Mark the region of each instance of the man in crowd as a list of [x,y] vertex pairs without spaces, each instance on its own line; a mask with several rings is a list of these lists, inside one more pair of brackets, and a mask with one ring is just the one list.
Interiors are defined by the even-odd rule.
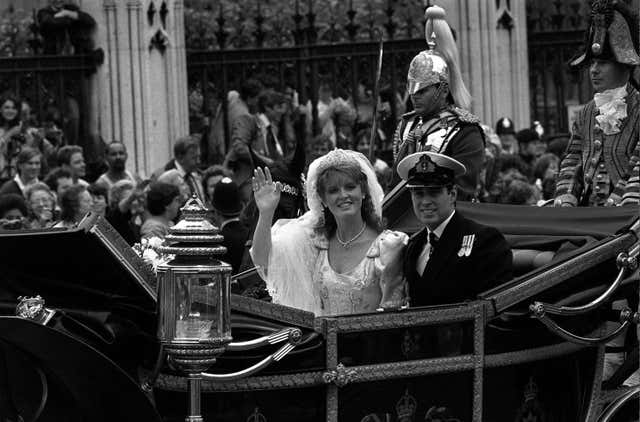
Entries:
[[510,118],[504,117],[499,119],[496,123],[495,132],[498,135],[502,149],[502,152],[508,154],[519,154],[519,144],[517,140],[516,135],[515,129],[513,121]]
[[200,147],[198,142],[190,136],[186,136],[178,139],[174,146],[174,160],[165,167],[165,172],[157,179],[162,180],[168,179],[168,172],[177,172],[184,181],[189,190],[189,195],[193,197],[194,193],[204,204],[205,198],[201,176],[198,171],[198,166],[200,162]]
[[464,109],[469,106],[470,96],[462,80],[457,61],[457,49],[450,29],[446,21],[442,18],[444,11],[435,5],[426,11],[428,34],[436,34],[427,40],[430,47],[428,51],[421,52],[413,58],[408,71],[408,89],[415,110],[403,115],[394,135],[394,151],[395,165],[408,155],[420,151],[429,151],[448,155],[463,163],[468,171],[456,181],[460,188],[458,199],[469,200],[474,198],[484,159],[484,136],[478,118]]
[[242,116],[251,116],[257,112],[258,100],[259,95],[263,88],[261,83],[254,79],[247,79],[242,85],[239,92],[231,91],[228,96],[228,125],[231,130],[234,126],[235,122]]
[[220,233],[224,238],[222,245],[226,247],[228,251],[219,259],[228,263],[232,266],[234,274],[238,272],[245,249],[245,244],[249,237],[248,229],[241,223],[239,217],[243,207],[238,186],[230,177],[225,177],[216,184],[213,194],[212,201],[212,205],[216,220],[220,230]]
[[445,155],[428,152],[418,152],[405,157],[398,165],[398,174],[406,182],[411,194],[414,212],[425,228],[410,238],[405,255],[404,273],[408,283],[411,306],[421,306],[452,303],[473,299],[480,293],[512,279],[512,253],[503,235],[495,228],[481,225],[460,215],[455,209],[458,189],[455,183],[466,170],[460,162]]
[[546,144],[540,137],[537,131],[533,129],[522,129],[516,133],[516,139],[518,140],[520,156],[532,169],[536,162],[546,151]]
[[117,141],[113,141],[106,147],[106,163],[108,168],[106,172],[99,176],[95,183],[98,185],[103,186],[108,192],[115,183],[121,180],[128,180],[135,184],[138,182],[137,178],[126,169],[126,161],[128,157],[126,146],[122,143]]
[[80,184],[86,187],[90,184],[83,179],[86,173],[86,166],[83,154],[83,150],[82,147],[75,145],[68,145],[59,149],[57,155],[57,162],[60,167],[70,173],[74,184]]
[[632,12],[626,8],[623,2],[595,2],[591,13],[596,17],[589,31],[585,51],[570,63],[574,66],[589,65],[589,73],[595,93],[593,98],[580,112],[574,125],[566,156],[562,161],[556,187],[555,202],[556,206],[614,206],[640,203],[640,150],[639,135],[640,113],[640,94],[630,81],[640,64],[638,44],[638,32],[629,29],[637,27],[637,22],[633,22]]
[[37,12],[37,20],[43,41],[43,49],[45,54],[61,54],[68,40],[72,46],[76,54],[84,54],[90,52],[93,48],[92,33],[96,26],[95,20],[88,14],[80,10],[78,6],[69,1],[59,0],[49,0],[48,5]]
[[264,162],[269,165],[275,161],[281,161],[286,154],[285,143],[281,141],[278,131],[282,117],[287,109],[287,97],[282,94],[272,90],[265,90],[258,96],[258,113],[254,115],[242,115],[237,118],[232,129],[231,146],[225,161],[225,167],[233,169],[235,180],[240,187],[243,202],[248,202],[251,195],[250,181],[253,174],[254,164],[249,149]]

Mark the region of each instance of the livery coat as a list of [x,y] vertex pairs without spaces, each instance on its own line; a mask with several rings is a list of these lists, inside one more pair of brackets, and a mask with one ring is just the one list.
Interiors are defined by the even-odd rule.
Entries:
[[622,121],[619,134],[606,135],[596,124],[596,117],[599,111],[593,100],[586,104],[579,114],[572,130],[572,134],[565,157],[562,161],[556,187],[556,202],[562,204],[590,206],[640,204],[639,174],[640,170],[640,147],[639,136],[640,114],[640,93],[628,83],[626,100],[627,108],[627,117]]
[[[404,273],[408,283],[411,307],[455,303],[473,299],[480,293],[512,279],[512,252],[503,235],[495,228],[479,224],[462,216],[457,210],[443,232],[432,254],[422,275],[417,274],[416,263],[427,241],[428,233],[426,228],[415,234],[409,241],[404,260]],[[459,256],[465,236],[476,235],[469,256]]]
[[459,177],[455,182],[459,186],[458,193],[458,200],[472,200],[475,196],[484,159],[484,149],[485,145],[484,134],[479,124],[479,119],[467,111],[456,107],[451,107],[442,111],[434,118],[424,121],[414,112],[408,113],[403,116],[396,129],[394,136],[394,181],[398,183],[399,179],[396,171],[397,165],[404,157],[415,152],[426,151],[444,154],[457,160],[464,164],[467,170],[466,174]]

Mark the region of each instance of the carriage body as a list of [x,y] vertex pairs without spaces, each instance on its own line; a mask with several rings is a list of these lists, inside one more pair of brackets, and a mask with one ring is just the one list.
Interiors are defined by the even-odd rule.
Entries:
[[[287,357],[255,375],[228,382],[203,381],[203,415],[206,421],[407,421],[420,420],[503,421],[526,420],[534,416],[540,420],[595,421],[601,411],[603,345],[584,345],[567,341],[530,316],[529,307],[536,300],[567,305],[586,303],[604,292],[617,274],[616,257],[638,242],[637,232],[627,230],[637,219],[637,210],[618,208],[609,210],[524,208],[460,203],[457,208],[469,217],[501,229],[514,248],[552,252],[552,259],[534,268],[527,262],[514,280],[479,296],[476,301],[371,314],[316,317],[308,312],[236,295],[232,297],[233,341],[248,340],[287,326],[301,329],[304,339]],[[155,336],[155,276],[103,219],[91,217],[72,231],[40,231],[0,234],[3,315],[11,315],[18,296],[42,295],[48,307],[66,310],[66,316],[87,322],[99,335],[87,335],[80,326],[40,327],[49,331],[62,331],[61,343],[73,337],[122,373],[132,386],[150,374],[157,351]],[[154,385],[154,413],[148,419],[181,420],[186,412],[186,380],[165,367]],[[384,209],[390,228],[411,232],[417,229],[405,190],[393,191]],[[246,368],[274,351],[268,347],[252,351],[226,352],[209,372],[228,373]],[[578,336],[593,337],[601,336],[607,317],[599,310],[561,320],[564,328]],[[15,347],[39,363],[38,352],[30,349],[47,347],[33,339]],[[71,393],[75,388],[62,372],[50,371],[53,385],[66,385],[64,390]],[[621,291],[636,291],[637,274],[623,281]],[[22,259],[28,253],[43,257],[39,266]],[[11,332],[0,334],[5,345],[12,344]],[[141,391],[129,401],[150,399]],[[88,415],[88,420],[101,420],[98,411]]]

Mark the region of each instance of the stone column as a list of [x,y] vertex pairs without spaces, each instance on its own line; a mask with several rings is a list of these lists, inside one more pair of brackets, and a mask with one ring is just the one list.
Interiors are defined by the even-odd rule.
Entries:
[[433,2],[445,9],[448,22],[456,32],[463,76],[473,97],[472,111],[480,117],[483,122],[493,127],[499,117],[509,117],[513,119],[517,129],[529,127],[531,123],[529,100],[529,80],[525,1],[487,0],[441,0]]
[[129,152],[128,169],[145,177],[166,163],[172,157],[172,145],[178,137],[188,134],[188,117],[186,67],[183,15],[183,0],[84,0],[81,7],[93,15],[97,23],[96,45],[105,51],[105,61],[92,80],[92,99],[96,110],[93,124],[96,130],[107,143],[113,140],[123,141]]

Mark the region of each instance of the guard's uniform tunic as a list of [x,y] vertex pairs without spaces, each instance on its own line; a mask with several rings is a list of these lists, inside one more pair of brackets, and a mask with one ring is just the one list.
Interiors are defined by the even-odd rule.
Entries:
[[458,195],[459,200],[473,200],[478,185],[480,172],[483,164],[485,143],[483,131],[476,116],[465,110],[457,107],[450,107],[440,112],[437,116],[425,121],[413,111],[403,115],[394,135],[394,168],[393,175],[397,178],[396,166],[406,156],[415,152],[427,151],[444,154],[461,162],[467,168],[467,173],[457,178],[456,182],[459,188]]

